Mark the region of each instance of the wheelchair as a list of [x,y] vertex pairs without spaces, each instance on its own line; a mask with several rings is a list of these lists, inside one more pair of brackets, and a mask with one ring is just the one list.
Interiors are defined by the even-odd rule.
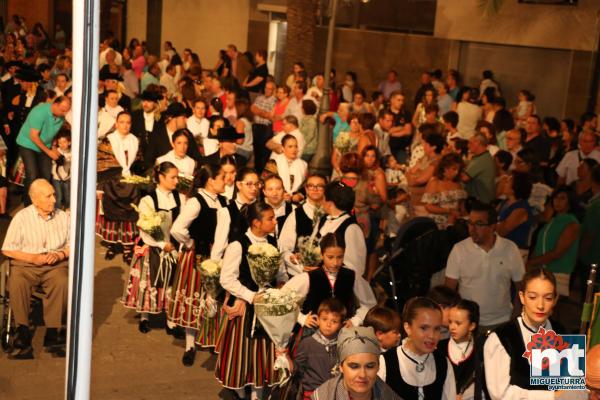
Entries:
[[[1,324],[0,335],[0,345],[5,353],[10,353],[13,349],[13,341],[16,330],[12,311],[10,307],[10,298],[7,287],[8,278],[10,273],[10,259],[6,258],[0,263],[0,320]],[[30,326],[38,327],[44,325],[43,318],[43,308],[42,299],[46,296],[40,285],[33,292],[31,298],[30,317]]]

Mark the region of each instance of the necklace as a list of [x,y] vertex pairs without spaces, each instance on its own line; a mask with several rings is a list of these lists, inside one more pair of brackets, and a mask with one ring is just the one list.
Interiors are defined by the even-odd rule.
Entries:
[[[521,321],[524,327],[529,331],[534,334],[536,334],[539,332],[536,330],[535,330],[526,324],[525,321],[524,315],[521,316]],[[540,327],[545,325],[545,323],[541,325],[540,326]],[[537,329],[539,330],[539,328]]]
[[472,342],[472,337],[470,337],[466,346],[464,350],[461,350],[461,349],[458,343],[456,342],[457,347],[458,347],[462,354],[462,360],[464,360],[466,356],[466,354]]
[[428,354],[423,362],[419,362],[413,358],[408,355],[402,347],[401,346],[401,350],[404,355],[411,361],[416,364],[416,372],[421,373],[419,372],[423,372],[425,368],[425,364],[429,357],[431,353]]

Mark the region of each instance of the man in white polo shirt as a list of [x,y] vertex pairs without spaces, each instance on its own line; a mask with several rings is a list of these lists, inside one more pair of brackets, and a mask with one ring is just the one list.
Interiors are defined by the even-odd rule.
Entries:
[[591,158],[600,163],[600,152],[596,150],[597,140],[596,135],[588,131],[584,131],[579,135],[578,144],[578,149],[567,152],[555,170],[559,176],[558,183],[560,185],[564,184],[569,185],[578,179],[577,169],[582,160],[586,158]]
[[482,333],[510,320],[513,309],[510,293],[511,281],[518,289],[524,272],[524,265],[518,248],[513,242],[501,237],[496,234],[496,225],[497,215],[495,210],[492,206],[476,202],[472,206],[469,216],[469,231],[470,237],[454,245],[448,259],[446,270],[446,285],[452,289],[457,290],[462,298],[478,302],[480,309],[480,328]]

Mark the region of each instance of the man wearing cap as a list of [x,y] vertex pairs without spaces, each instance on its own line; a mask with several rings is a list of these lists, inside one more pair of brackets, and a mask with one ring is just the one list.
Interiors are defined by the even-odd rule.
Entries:
[[[154,132],[150,136],[144,157],[144,164],[147,168],[151,168],[155,163],[157,158],[169,152],[172,148],[172,136],[175,131],[186,128],[187,117],[186,110],[184,106],[180,103],[171,103],[168,107],[164,114],[164,120],[159,121],[155,121],[155,126],[158,124]],[[188,138],[188,147],[187,154],[197,162],[201,161],[202,157],[194,139],[192,134],[186,129]]]
[[339,366],[341,374],[325,382],[313,393],[312,398],[318,400],[348,400],[358,398],[367,398],[373,400],[402,400],[399,396],[381,379],[377,375],[379,365],[380,347],[372,327],[352,327],[350,328],[342,328],[337,339],[337,346]]
[[150,90],[146,90],[141,94],[142,108],[133,112],[132,113],[132,118],[131,133],[137,136],[140,142],[140,148],[141,154],[145,154],[145,153],[149,139],[158,127],[160,123],[157,122],[157,116],[158,102],[161,97],[160,93]]
[[118,104],[126,110],[128,111],[131,110],[131,100],[129,97],[122,93],[119,87],[119,82],[122,82],[122,77],[118,73],[104,72],[98,79],[103,82],[104,86],[104,90],[99,95],[99,107],[104,107],[105,103],[106,95],[108,91],[113,90],[117,92],[119,96]]
[[219,128],[217,132],[217,138],[219,142],[219,151],[216,152],[208,156],[202,158],[201,164],[210,164],[219,165],[221,158],[227,156],[231,156],[235,159],[236,165],[239,168],[246,161],[237,156],[236,158],[236,142],[243,138],[243,135],[238,134],[235,128],[231,126],[224,126],[226,127]]
[[[27,193],[31,182],[38,178],[43,178],[50,182],[52,178],[51,174],[52,160],[58,160],[60,153],[54,148],[52,148],[52,143],[54,138],[63,124],[65,116],[71,108],[71,100],[67,97],[59,97],[51,103],[43,103],[38,105],[31,110],[19,132],[16,141],[19,147],[19,153],[22,158],[25,165],[25,193]],[[31,201],[28,196],[25,196],[24,202],[26,206],[30,205]]]

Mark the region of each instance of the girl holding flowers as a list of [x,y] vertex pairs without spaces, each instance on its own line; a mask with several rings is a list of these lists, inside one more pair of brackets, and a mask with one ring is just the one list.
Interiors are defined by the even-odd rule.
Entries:
[[[174,189],[178,182],[178,169],[171,162],[163,162],[155,167],[154,176],[158,186],[150,194],[142,198],[138,207],[140,218],[138,225],[140,229],[140,235],[134,250],[134,259],[130,268],[129,279],[122,300],[124,307],[134,309],[142,315],[138,326],[141,333],[148,333],[150,329],[148,318],[148,314],[157,314],[167,310],[167,294],[170,290],[171,280],[176,265],[177,243],[169,234],[173,222],[178,216],[182,206],[185,202],[185,197]],[[158,217],[159,225],[151,224],[144,224],[142,220]],[[168,322],[167,329],[168,335],[173,333],[174,324]]]
[[[250,228],[242,236],[228,245],[224,255],[220,281],[221,285],[231,296],[227,306],[223,306],[229,317],[220,340],[218,357],[215,375],[224,387],[235,390],[240,397],[245,398],[245,386],[252,386],[252,398],[262,398],[262,388],[266,385],[271,386],[277,382],[273,366],[276,357],[274,344],[258,326],[255,320],[253,303],[256,295],[265,285],[264,279],[269,279],[272,285],[287,278],[274,238],[270,235],[274,232],[277,222],[272,207],[264,203],[260,202],[249,205],[247,219]],[[260,258],[262,253],[264,260],[259,269],[254,266]],[[252,253],[251,248],[260,250],[259,253]],[[255,264],[251,267],[249,259]]]
[[[221,167],[210,164],[206,164],[199,169],[194,186],[196,190],[193,196],[186,203],[171,229],[171,233],[175,239],[183,245],[184,250],[180,258],[176,272],[169,306],[168,319],[178,325],[186,328],[186,342],[185,351],[182,361],[185,366],[193,365],[195,357],[195,346],[194,341],[197,331],[204,328],[203,324],[206,320],[202,318],[201,311],[202,290],[200,274],[197,267],[201,261],[208,259],[214,239],[213,235],[217,224],[217,211],[227,206],[226,199],[221,195],[225,189],[224,173]],[[203,344],[207,346],[214,346],[214,341]],[[208,321],[214,325],[213,330],[218,325],[215,321]]]

